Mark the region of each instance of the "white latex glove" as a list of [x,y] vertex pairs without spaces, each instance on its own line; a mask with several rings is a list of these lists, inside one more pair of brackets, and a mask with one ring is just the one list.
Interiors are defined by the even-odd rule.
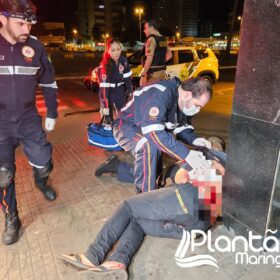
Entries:
[[103,115],[108,116],[109,114],[109,108],[103,108],[102,113]]
[[212,147],[211,142],[205,139],[205,138],[199,137],[201,138],[196,138],[193,142],[192,144],[196,146],[201,146],[205,147],[209,149]]
[[47,131],[51,131],[54,130],[56,122],[56,119],[48,118],[46,118],[45,121],[45,128]]
[[204,174],[205,171],[211,167],[211,164],[207,161],[202,152],[195,151],[191,150],[185,160],[193,169],[189,173],[193,176]]

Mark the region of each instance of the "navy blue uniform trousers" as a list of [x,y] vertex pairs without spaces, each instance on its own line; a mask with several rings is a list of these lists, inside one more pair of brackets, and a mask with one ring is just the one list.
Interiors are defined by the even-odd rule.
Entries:
[[[50,143],[46,141],[46,135],[42,128],[42,118],[38,114],[36,109],[32,109],[20,117],[15,121],[0,120],[0,166],[4,166],[16,172],[15,161],[15,150],[21,143],[23,146],[23,150],[32,166],[33,165],[43,167],[51,160],[52,147]],[[4,211],[11,213],[17,211],[15,188],[15,183],[13,182],[6,190],[0,190],[0,204]]]
[[[114,135],[116,139],[119,144],[125,151],[129,151],[134,157],[134,182],[138,191],[145,192],[156,189],[156,181],[160,170],[159,166],[161,162],[161,152],[155,146],[150,144],[147,140],[142,134],[140,129],[135,125],[130,124],[122,123],[122,120],[117,119],[114,123]],[[121,181],[130,182],[125,179],[121,179]],[[132,178],[129,174],[129,180]]]
[[[114,261],[129,265],[133,256],[141,244],[144,235],[149,235],[157,237],[161,237],[179,239],[182,237],[183,229],[190,231],[194,229],[207,230],[210,225],[210,220],[203,221],[199,219],[198,206],[198,189],[190,184],[184,184],[145,193],[134,196],[127,199],[118,207],[99,232],[95,240],[89,247],[85,255],[93,264],[98,265],[103,262],[107,254],[118,241],[114,251],[108,259]],[[179,198],[184,202],[184,208],[179,202]]]

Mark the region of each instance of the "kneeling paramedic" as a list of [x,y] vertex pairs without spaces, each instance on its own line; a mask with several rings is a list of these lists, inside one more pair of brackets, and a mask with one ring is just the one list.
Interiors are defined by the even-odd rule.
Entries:
[[13,1],[5,0],[0,0],[0,20],[1,24],[0,31],[0,204],[5,215],[5,228],[2,237],[3,243],[7,245],[17,241],[20,222],[18,215],[15,188],[15,151],[19,144],[23,144],[23,149],[33,169],[35,184],[42,192],[47,200],[52,201],[56,199],[56,193],[51,186],[47,185],[48,178],[53,168],[52,159],[52,147],[50,143],[46,141],[46,134],[42,128],[42,118],[38,114],[35,102],[36,86],[42,87],[47,109],[47,116],[45,122],[45,127],[48,132],[54,129],[57,116],[57,87],[54,78],[54,71],[41,42],[29,35],[32,24],[36,23],[36,9],[32,2],[28,0],[17,0]]
[[[187,163],[187,167],[197,174],[201,174],[208,167],[208,163],[201,152],[190,150],[184,145],[184,143],[211,148],[211,143],[205,139],[196,135],[192,126],[190,125],[192,116],[199,112],[209,101],[212,95],[212,89],[209,82],[201,78],[192,78],[182,82],[176,78],[156,83],[140,88],[134,92],[133,97],[122,110],[114,124],[114,134],[119,144],[125,150],[131,152],[134,157],[134,180],[137,192],[146,192],[156,188],[156,181],[158,174],[161,152],[163,152],[179,161]],[[175,134],[178,140],[176,140],[173,134]]]

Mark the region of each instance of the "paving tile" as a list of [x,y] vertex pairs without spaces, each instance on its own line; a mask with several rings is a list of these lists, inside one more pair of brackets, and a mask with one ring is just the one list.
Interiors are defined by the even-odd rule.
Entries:
[[[17,151],[17,163],[16,186],[19,214],[23,225],[23,229],[19,240],[16,244],[9,246],[0,245],[0,279],[55,280],[64,279],[68,280],[77,279],[77,272],[55,257],[56,254],[85,252],[88,246],[92,241],[115,207],[124,199],[135,194],[134,186],[130,184],[120,184],[114,177],[106,176],[95,178],[94,173],[95,168],[104,161],[112,153],[88,146],[86,137],[82,135],[75,135],[66,139],[56,140],[53,154],[55,167],[50,179],[58,194],[57,200],[53,202],[46,201],[41,193],[34,185],[32,170],[21,150]],[[146,237],[142,245],[135,256],[129,269],[130,275],[130,280],[180,280],[184,279],[193,280],[257,279],[260,274],[264,280],[280,278],[279,270],[272,266],[266,266],[261,268],[250,265],[235,265],[234,255],[230,253],[220,254],[216,252],[211,255],[217,259],[220,268],[217,272],[213,267],[206,266],[189,269],[177,266],[174,256],[180,241],[160,238]],[[222,227],[218,227],[213,232],[214,239],[221,234],[231,237],[231,233]],[[207,248],[202,246],[195,254],[208,254]],[[131,162],[130,155],[119,152],[120,157]],[[4,224],[4,217],[0,214],[0,224]],[[80,120],[82,125],[91,117],[86,120]]]

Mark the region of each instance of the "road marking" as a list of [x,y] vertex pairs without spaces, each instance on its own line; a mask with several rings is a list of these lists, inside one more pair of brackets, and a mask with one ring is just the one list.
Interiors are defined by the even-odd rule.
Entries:
[[[57,110],[60,111],[66,110],[70,108],[69,107],[65,105],[60,105],[62,106],[58,106]],[[43,113],[47,112],[47,108],[45,107],[38,108],[37,106],[37,109],[39,113]]]
[[223,66],[219,67],[219,71],[221,69],[236,69],[237,66]]
[[[47,112],[47,109],[45,103],[44,96],[41,94],[37,95],[36,96],[36,106],[39,113],[43,113]],[[57,99],[58,105],[58,106],[57,110],[60,111],[69,109],[70,108],[66,105],[64,104],[60,104],[62,103],[60,99]]]
[[82,76],[56,76],[55,79],[56,81],[60,80],[64,80],[79,79],[83,79],[86,75],[86,74]]

